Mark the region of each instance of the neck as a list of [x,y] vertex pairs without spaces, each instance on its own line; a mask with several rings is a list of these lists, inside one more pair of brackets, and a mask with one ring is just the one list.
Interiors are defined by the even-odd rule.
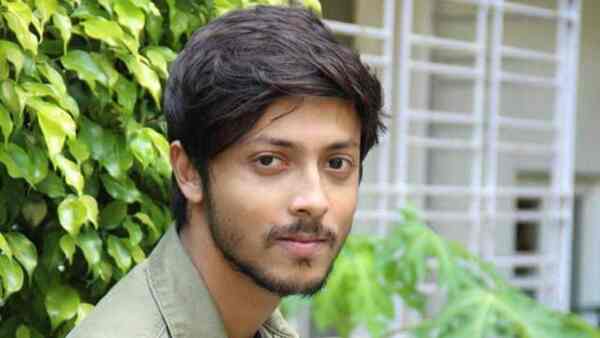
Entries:
[[227,336],[231,338],[252,338],[265,321],[269,318],[278,305],[280,298],[272,293],[258,286],[248,277],[242,273],[233,269],[214,242],[207,223],[202,219],[192,216],[188,223],[182,228],[180,236],[183,244],[191,258],[196,269],[205,283],[222,317]]

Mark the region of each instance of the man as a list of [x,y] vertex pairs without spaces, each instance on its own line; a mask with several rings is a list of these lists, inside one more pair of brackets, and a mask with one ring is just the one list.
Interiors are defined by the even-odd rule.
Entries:
[[194,34],[173,64],[165,95],[164,108],[167,116],[171,163],[174,175],[173,211],[177,224],[167,232],[149,258],[118,283],[69,337],[190,337],[241,338],[296,337],[276,309],[282,297],[294,294],[312,295],[322,287],[350,229],[356,206],[362,163],[383,128],[381,120],[381,85],[360,61],[356,54],[336,42],[332,34],[314,14],[304,9],[261,6],[252,9],[230,13],[212,22]]

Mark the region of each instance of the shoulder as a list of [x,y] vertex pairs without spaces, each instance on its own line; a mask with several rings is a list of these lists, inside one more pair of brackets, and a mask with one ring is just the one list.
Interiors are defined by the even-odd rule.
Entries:
[[148,284],[147,273],[148,261],[144,261],[134,268],[105,295],[90,314],[69,334],[67,338],[109,338],[132,337],[165,338],[169,337],[167,328]]

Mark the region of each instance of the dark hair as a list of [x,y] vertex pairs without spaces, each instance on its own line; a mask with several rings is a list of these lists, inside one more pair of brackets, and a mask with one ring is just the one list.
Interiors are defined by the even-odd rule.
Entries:
[[[302,8],[269,6],[258,6],[253,8],[231,12],[213,21],[194,33],[171,66],[169,79],[165,89],[164,108],[167,120],[169,141],[179,140],[187,154],[198,169],[204,188],[208,185],[208,164],[209,160],[237,141],[252,128],[264,113],[266,108],[277,99],[288,96],[315,96],[343,98],[352,102],[361,122],[361,163],[369,151],[378,141],[380,132],[385,129],[381,118],[382,96],[380,82],[360,60],[356,53],[336,41],[332,33],[313,12]],[[172,210],[178,227],[186,223],[186,200],[173,178]]]

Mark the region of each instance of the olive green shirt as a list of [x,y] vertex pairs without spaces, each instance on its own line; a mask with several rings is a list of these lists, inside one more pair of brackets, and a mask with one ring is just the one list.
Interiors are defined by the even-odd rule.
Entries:
[[[110,291],[98,304],[94,310],[69,334],[67,338],[166,338],[227,338],[224,325],[213,299],[182,245],[174,226],[171,226],[147,260],[137,266],[117,284]],[[275,311],[259,330],[260,338],[298,338],[297,334],[289,327],[279,312]]]

